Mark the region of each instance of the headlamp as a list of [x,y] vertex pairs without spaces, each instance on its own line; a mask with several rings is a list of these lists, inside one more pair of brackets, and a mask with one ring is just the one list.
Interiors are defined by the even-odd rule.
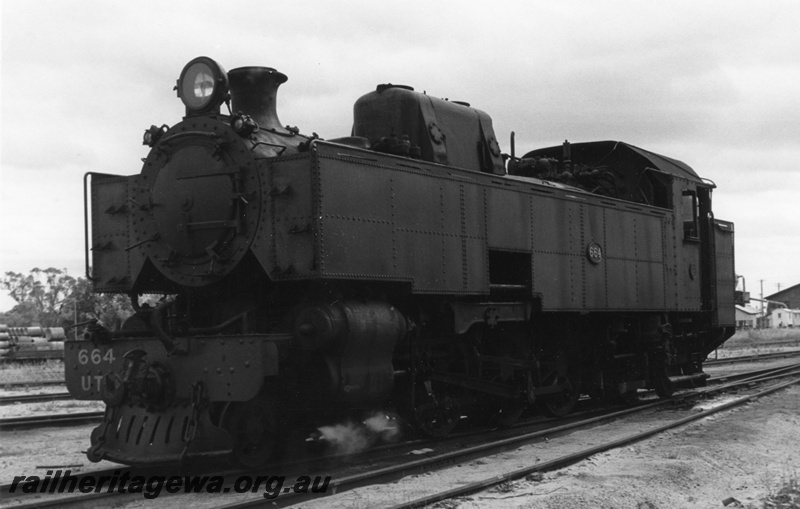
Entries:
[[156,125],[151,125],[150,129],[146,129],[143,136],[143,140],[142,144],[152,147],[156,144],[163,134],[168,130],[168,126],[164,125],[160,127],[154,126]]
[[241,112],[239,112],[231,118],[230,125],[233,130],[238,134],[242,136],[248,135],[259,130],[259,126],[249,115],[245,115]]
[[207,57],[198,57],[189,62],[184,68],[179,77],[176,88],[178,95],[186,107],[187,115],[197,115],[219,112],[219,106],[228,98],[228,84],[227,73],[218,63]]

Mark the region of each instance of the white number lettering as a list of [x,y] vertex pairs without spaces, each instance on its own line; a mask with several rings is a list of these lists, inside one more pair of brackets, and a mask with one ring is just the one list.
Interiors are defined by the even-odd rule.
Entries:
[[78,351],[78,360],[80,364],[85,365],[90,362],[96,365],[100,364],[104,361],[111,365],[114,361],[115,357],[112,349],[110,349],[104,352],[99,349],[92,349],[91,352],[85,348]]

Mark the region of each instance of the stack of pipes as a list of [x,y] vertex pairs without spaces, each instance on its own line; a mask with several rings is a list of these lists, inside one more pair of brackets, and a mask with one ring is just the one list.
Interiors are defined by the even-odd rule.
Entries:
[[0,357],[17,357],[24,354],[17,355],[17,352],[30,352],[63,351],[66,337],[64,328],[58,327],[41,327],[37,326],[29,327],[10,327],[4,324],[0,324]]

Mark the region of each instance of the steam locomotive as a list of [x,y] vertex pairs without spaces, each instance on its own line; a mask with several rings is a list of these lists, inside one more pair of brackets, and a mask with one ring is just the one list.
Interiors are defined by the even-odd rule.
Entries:
[[65,361],[68,390],[77,399],[102,399],[106,404],[105,421],[92,431],[88,458],[136,465],[231,454],[242,465],[259,466],[279,453],[288,429],[309,429],[376,410],[393,409],[410,426],[428,436],[446,436],[464,416],[508,426],[531,406],[558,416],[570,412],[581,394],[600,400],[624,399],[647,387],[667,398],[678,384],[704,383],[703,359],[735,332],[733,224],[713,217],[711,196],[715,185],[681,162],[619,141],[570,143],[517,155],[502,153],[489,115],[465,103],[436,98],[403,85],[382,84],[356,101],[351,136],[325,140],[282,124],[277,117],[277,89],[288,77],[269,67],[243,67],[227,72],[211,58],[199,57],[184,66],[175,88],[186,109],[180,123],[147,128],[142,142],[150,148],[140,174],[126,176],[90,173],[84,178],[86,222],[86,269],[96,292],[129,293],[136,313],[116,332],[92,322],[80,340],[65,342]]

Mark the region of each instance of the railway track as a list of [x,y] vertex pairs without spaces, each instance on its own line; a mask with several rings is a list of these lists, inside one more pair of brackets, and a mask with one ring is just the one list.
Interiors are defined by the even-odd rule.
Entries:
[[104,412],[100,411],[95,411],[91,412],[77,412],[69,414],[55,414],[39,415],[16,417],[11,417],[0,419],[0,430],[6,431],[10,430],[52,426],[65,426],[89,423],[98,422],[102,419]]
[[18,381],[0,382],[0,387],[8,389],[13,388],[25,387],[48,386],[61,386],[65,385],[65,380],[48,380],[46,381]]
[[729,340],[720,348],[726,348],[735,349],[739,348],[768,347],[780,347],[784,346],[789,347],[795,347],[800,346],[800,333],[798,333],[797,337],[788,339],[768,341],[753,340],[747,343],[740,341],[734,342]]
[[0,406],[15,404],[45,402],[61,400],[67,400],[72,399],[72,395],[67,392],[58,392],[60,393],[42,394],[25,394],[10,396],[0,396]]
[[706,360],[703,364],[705,366],[710,366],[751,362],[762,361],[800,356],[800,350],[793,350],[791,351],[779,352],[741,356],[719,359]]
[[760,376],[776,376],[785,372],[790,372],[800,365],[800,364],[788,364],[788,365],[766,368],[736,374],[724,375],[707,379],[707,384],[712,386],[724,384],[731,382],[742,381],[750,381],[754,378],[756,382]]
[[[512,430],[505,430],[505,437],[467,447],[458,447],[442,454],[429,454],[409,460],[409,455],[396,452],[403,444],[382,448],[383,460],[394,464],[332,479],[327,493],[340,493],[365,486],[395,481],[407,475],[424,473],[461,464],[548,438],[552,439],[579,429],[590,427],[663,406],[680,405],[687,401],[718,392],[764,382],[774,378],[794,377],[789,383],[769,389],[773,392],[789,384],[800,382],[800,363],[710,379],[710,387],[685,392],[670,399],[647,402],[623,410],[586,417],[573,415],[556,423],[522,422]],[[588,450],[578,453],[546,463],[538,463],[527,469],[504,473],[480,483],[471,483],[462,489],[474,491],[534,472],[555,469],[593,454],[639,440],[660,432],[652,430]],[[24,497],[9,494],[9,485],[1,485],[0,492],[2,498],[17,497],[22,504],[16,507],[61,507],[96,503],[107,497],[121,497],[119,493],[92,493],[26,502]],[[276,499],[266,501],[273,507],[287,506],[320,496],[290,491],[279,495]],[[671,428],[691,421],[751,400],[769,392],[763,391],[709,411],[694,414],[672,423]],[[446,498],[463,495],[467,492],[449,490],[397,507],[417,507]],[[125,466],[111,469],[75,474],[81,476],[92,475],[96,477],[119,475],[132,471]],[[255,498],[226,505],[229,509],[260,506],[266,502],[258,493]],[[366,454],[363,459],[359,456],[356,463],[367,465],[375,462]],[[270,471],[285,471],[289,463],[270,467]],[[467,433],[451,438],[464,443],[466,436],[482,433]],[[428,441],[417,441],[414,447],[425,449]],[[91,413],[84,417],[99,419],[103,412]],[[229,471],[226,475],[247,475],[242,471]],[[157,475],[155,470],[149,470],[147,476]],[[308,463],[301,462],[306,470]],[[313,464],[325,463],[324,459]]]

